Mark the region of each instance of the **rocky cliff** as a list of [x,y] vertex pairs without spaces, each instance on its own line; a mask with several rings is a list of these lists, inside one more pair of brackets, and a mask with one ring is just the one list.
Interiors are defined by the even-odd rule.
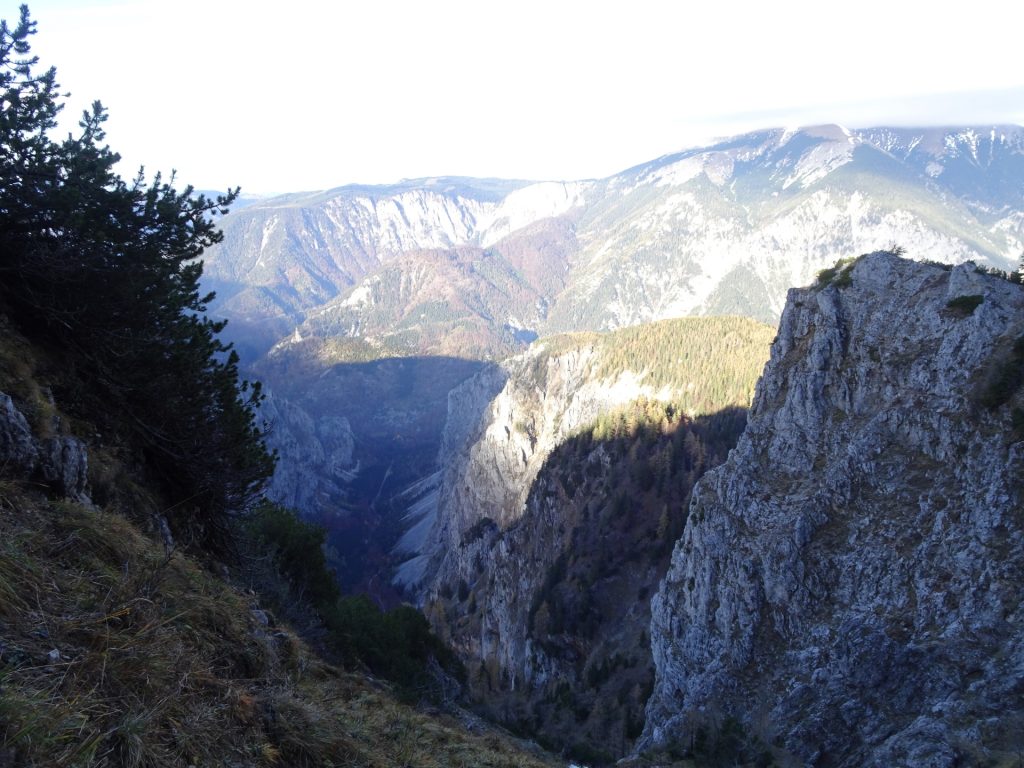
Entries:
[[35,434],[25,416],[6,393],[0,391],[0,469],[6,475],[19,479],[40,482],[56,494],[83,503],[90,503],[88,477],[88,458],[85,446],[79,438],[59,433],[63,430],[61,420],[52,410],[52,400],[44,401],[44,409],[49,413],[38,417],[42,435]]
[[[709,413],[731,405],[745,405],[748,390],[761,366],[769,329],[760,323],[740,318],[690,318],[623,330],[613,334],[572,334],[536,343],[528,352],[488,367],[450,392],[446,425],[439,454],[442,468],[437,506],[430,510],[432,525],[428,541],[406,549],[428,553],[435,560],[429,576],[439,582],[452,581],[464,560],[458,548],[466,532],[486,518],[504,529],[520,518],[534,480],[552,450],[603,413],[641,398],[674,402],[687,414]],[[407,583],[422,583],[422,578],[406,569]]]
[[955,268],[908,262],[888,253],[874,253],[831,275],[827,285],[790,291],[776,342],[754,401],[747,430],[725,464],[705,476],[694,493],[689,519],[652,608],[651,640],[657,672],[641,746],[683,744],[731,716],[764,740],[814,766],[948,766],[980,763],[1019,746],[1019,721],[1024,705],[1024,622],[1020,585],[1024,583],[1023,444],[1013,424],[1014,386],[1021,376],[1024,288],[964,264]]
[[548,453],[573,430],[594,419],[602,408],[627,402],[645,391],[636,381],[616,390],[602,381],[590,380],[595,348],[585,345],[554,356],[543,343],[527,353],[488,367],[453,390],[449,396],[448,417],[439,454],[441,464],[440,487],[433,505],[426,510],[428,526],[420,526],[420,534],[428,532],[426,540],[402,545],[406,550],[420,553],[417,559],[402,568],[400,578],[408,585],[459,583],[471,566],[461,542],[468,531],[485,520],[506,527],[521,516],[529,490]]
[[[689,490],[705,468],[720,463],[742,429],[745,409],[724,407],[747,405],[773,330],[742,318],[678,320],[608,335],[572,335],[540,342],[527,354],[486,369],[452,392],[442,454],[444,467],[431,494],[423,489],[412,514],[423,516],[402,543],[405,550],[420,553],[401,568],[400,580],[417,590],[435,629],[454,645],[466,663],[474,695],[492,715],[539,736],[593,764],[625,753],[639,732],[653,673],[647,639],[650,597],[667,566],[672,544],[681,532]],[[714,367],[718,376],[698,373]]]
[[348,419],[343,416],[331,415],[315,419],[304,409],[285,399],[269,394],[261,407],[260,416],[270,426],[267,445],[278,453],[278,466],[268,485],[267,495],[274,500],[311,516],[321,516],[329,509],[337,509],[348,494],[348,486],[359,474],[359,463],[354,456],[355,442]]

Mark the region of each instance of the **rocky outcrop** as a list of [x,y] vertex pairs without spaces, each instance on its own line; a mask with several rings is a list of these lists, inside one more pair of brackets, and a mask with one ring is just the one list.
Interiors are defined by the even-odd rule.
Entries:
[[473,558],[464,541],[468,531],[488,522],[505,529],[521,517],[531,488],[548,454],[578,428],[593,421],[603,411],[645,396],[659,395],[649,386],[645,386],[638,375],[628,371],[610,380],[593,375],[598,352],[591,343],[556,351],[541,343],[524,354],[488,368],[453,390],[449,396],[449,417],[442,442],[443,473],[433,528],[424,550],[434,556],[429,592],[472,576]]
[[88,502],[88,452],[84,443],[77,438],[69,436],[62,436],[40,440],[39,445],[39,458],[38,471],[42,478],[57,494],[77,501]]
[[0,462],[6,474],[28,476],[38,463],[38,450],[29,425],[23,414],[16,407],[8,395],[0,393]]
[[260,415],[270,426],[267,442],[269,448],[277,451],[279,459],[276,470],[267,488],[268,497],[302,513],[315,516],[332,510],[347,494],[348,487],[358,474],[358,464],[354,457],[355,440],[348,419],[342,416],[327,416],[314,420],[307,411],[286,399],[269,395],[261,406]]
[[1024,620],[1020,586],[1024,583],[1023,444],[1012,426],[1011,404],[992,408],[982,404],[987,386],[1010,361],[1012,343],[1024,334],[1024,289],[965,264],[954,268],[908,262],[886,252],[863,257],[826,286],[790,291],[770,361],[760,381],[747,430],[725,465],[705,476],[695,491],[686,527],[652,607],[651,641],[657,671],[642,747],[688,742],[696,730],[731,715],[766,741],[815,766],[974,765],[1006,748],[1024,707]]
[[82,502],[89,502],[88,485],[88,460],[87,449],[82,441],[72,436],[61,436],[38,438],[34,435],[27,420],[8,395],[0,392],[0,474],[19,478],[38,478],[51,488],[57,495]]

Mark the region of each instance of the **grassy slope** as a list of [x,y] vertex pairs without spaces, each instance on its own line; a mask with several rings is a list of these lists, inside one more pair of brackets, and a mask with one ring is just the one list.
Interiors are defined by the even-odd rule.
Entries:
[[31,766],[80,765],[171,765],[522,766],[546,764],[519,752],[497,736],[474,736],[396,703],[385,690],[322,662],[287,627],[263,627],[252,613],[253,600],[180,553],[167,554],[121,515],[65,502],[48,500],[21,484],[5,481],[0,487],[0,746],[0,758]]
[[[161,508],[159,501],[131,471],[129,459],[115,447],[90,446],[90,480],[96,507],[52,498],[37,484],[0,476],[0,766],[550,766],[496,732],[468,733],[455,719],[430,716],[398,703],[385,685],[325,663],[289,627],[262,624],[256,596],[215,574],[221,570],[178,551],[169,551],[135,521],[151,521]],[[7,329],[0,340],[0,381],[29,419],[37,435],[48,429],[66,429],[35,375],[34,351]],[[79,423],[79,434],[95,434]]]

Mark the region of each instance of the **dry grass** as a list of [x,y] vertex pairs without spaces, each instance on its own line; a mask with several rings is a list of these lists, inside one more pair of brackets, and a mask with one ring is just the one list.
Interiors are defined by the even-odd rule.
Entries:
[[398,704],[385,690],[376,690],[364,680],[326,665],[286,628],[265,628],[252,617],[252,600],[178,552],[170,555],[121,515],[45,498],[26,485],[0,481],[0,757],[25,766],[528,766],[551,764],[516,750],[504,737],[471,735]]

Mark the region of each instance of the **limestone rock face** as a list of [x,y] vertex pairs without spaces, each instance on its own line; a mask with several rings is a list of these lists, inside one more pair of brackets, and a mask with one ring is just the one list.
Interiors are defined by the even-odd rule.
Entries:
[[[1005,748],[1013,720],[1024,710],[1024,497],[1024,444],[1011,425],[1014,401],[991,410],[978,403],[981,394],[1024,330],[1024,289],[965,265],[951,268],[905,261],[887,252],[864,256],[830,285],[791,291],[745,433],[725,464],[706,475],[696,488],[686,526],[652,607],[651,642],[657,671],[640,748],[687,740],[696,726],[729,714],[808,765],[951,766],[979,763],[985,750]],[[962,296],[982,297],[974,311],[958,310],[948,302]]]
[[521,516],[527,493],[546,456],[571,428],[597,415],[598,404],[593,387],[585,388],[589,349],[553,357],[532,352],[488,369],[453,391],[449,397],[449,417],[440,455],[447,456],[439,506],[436,551],[443,553],[442,573],[454,564],[450,562],[464,533],[486,515],[503,528]]
[[0,391],[0,473],[21,478],[35,477],[42,480],[58,495],[81,502],[89,503],[88,480],[88,455],[86,445],[76,437],[68,436],[38,438],[34,435],[28,422],[9,396]]
[[89,502],[88,485],[88,453],[85,444],[79,439],[69,436],[62,436],[42,440],[39,444],[39,472],[44,480],[60,495],[81,502]]
[[38,461],[38,451],[29,426],[24,416],[16,407],[8,395],[0,392],[0,462],[6,473],[17,475],[22,474],[29,475]]
[[268,396],[261,407],[260,415],[271,427],[267,445],[278,452],[279,460],[276,470],[268,486],[267,495],[276,501],[307,514],[314,514],[333,507],[339,498],[344,498],[347,486],[359,471],[354,456],[355,440],[348,420],[341,416],[332,416],[314,420],[307,411],[283,398]]
[[542,345],[483,371],[450,392],[449,415],[439,454],[444,461],[434,525],[422,550],[434,558],[429,591],[476,577],[472,542],[479,537],[465,535],[472,529],[488,523],[505,530],[524,515],[528,495],[547,456],[575,430],[593,421],[601,412],[632,401],[641,396],[655,397],[659,394],[628,372],[611,382],[594,376],[591,364],[596,356],[595,348],[586,345],[553,355]]
[[534,677],[525,621],[530,596],[547,569],[537,564],[554,559],[562,543],[556,537],[534,542],[540,554],[529,562],[521,561],[504,541],[494,553],[495,536],[515,525],[526,513],[528,498],[547,456],[574,430],[595,419],[601,411],[653,392],[641,385],[620,381],[618,387],[594,377],[591,367],[596,351],[588,344],[556,354],[539,345],[528,352],[483,370],[449,393],[449,416],[439,454],[444,461],[428,517],[414,530],[426,528],[421,540],[405,549],[419,553],[407,583],[417,590],[420,601],[426,605],[476,582],[484,570],[501,573],[481,612],[486,629],[482,634],[454,636],[444,617],[432,616],[434,626],[468,658],[495,659],[514,688],[517,679]]
[[[435,497],[432,527],[422,543],[420,599],[435,630],[457,651],[468,667],[470,693],[493,717],[515,721],[558,687],[567,702],[583,684],[579,670],[585,666],[595,643],[547,626],[547,607],[538,609],[541,586],[566,565],[566,551],[581,531],[594,530],[571,506],[557,478],[545,474],[546,461],[575,430],[593,421],[599,413],[650,392],[621,382],[618,388],[595,378],[592,367],[597,352],[587,344],[567,351],[551,352],[542,346],[480,372],[449,394],[449,416],[440,453],[444,462]],[[618,622],[616,634],[605,638],[609,648],[643,648],[638,637],[647,625],[647,614]],[[540,716],[540,728],[557,739],[564,727],[549,705]],[[637,576],[652,592],[668,558],[662,557],[662,569],[644,568]],[[642,651],[632,677],[649,680],[650,657]],[[600,477],[606,469],[599,447],[587,461],[593,476]],[[629,702],[638,720],[643,711],[641,684]],[[570,716],[581,738],[586,724]],[[607,744],[621,755],[627,745]],[[603,659],[614,652],[603,647],[597,651]],[[614,712],[618,734],[623,713]],[[624,710],[612,694],[608,701]],[[639,587],[630,580],[631,597]]]
[[[493,716],[512,723],[527,720],[552,744],[590,744],[609,759],[626,754],[638,734],[653,675],[648,636],[650,598],[666,569],[693,483],[706,468],[722,461],[743,427],[745,408],[719,406],[720,412],[688,418],[681,403],[706,402],[692,383],[700,366],[681,349],[715,335],[710,323],[689,320],[674,327],[671,345],[663,345],[667,326],[640,334],[584,335],[543,340],[527,353],[482,370],[451,392],[439,472],[409,491],[408,529],[398,549],[412,557],[400,566],[396,581],[414,592],[435,629],[465,661],[469,693]],[[748,402],[773,331],[760,326],[728,324],[728,348],[751,363],[742,378],[747,390],[724,402]],[[720,367],[718,356],[707,355],[707,368]]]

